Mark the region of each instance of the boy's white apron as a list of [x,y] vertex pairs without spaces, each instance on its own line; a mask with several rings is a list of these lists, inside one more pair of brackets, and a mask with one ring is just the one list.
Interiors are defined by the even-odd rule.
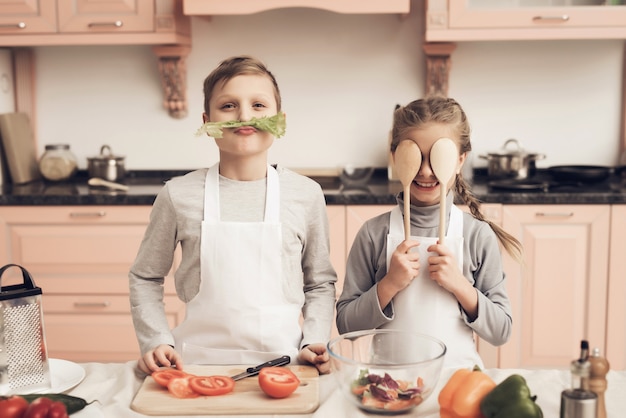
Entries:
[[[421,244],[413,250],[419,252],[420,267],[418,276],[403,290],[393,298],[394,319],[383,328],[408,330],[436,337],[445,343],[447,350],[444,362],[444,367],[456,368],[478,366],[483,367],[482,361],[476,350],[472,331],[465,323],[461,314],[461,308],[455,297],[430,278],[428,270],[428,257],[437,254],[428,252],[427,247],[438,242],[438,237],[410,237]],[[455,257],[462,272],[463,263],[463,212],[452,204],[445,245]],[[404,239],[403,216],[401,210],[398,206],[391,211],[389,234],[387,238],[387,265],[389,265],[392,253]]]
[[301,329],[298,322],[301,306],[287,302],[282,289],[283,273],[281,257],[282,235],[279,217],[280,210],[279,181],[277,171],[268,164],[265,218],[263,222],[221,222],[219,198],[219,162],[208,170],[205,186],[204,217],[202,224],[201,247],[201,281],[198,294],[187,304],[186,319],[173,330],[177,349],[181,353],[186,364],[256,364],[287,354],[295,361],[301,337]]

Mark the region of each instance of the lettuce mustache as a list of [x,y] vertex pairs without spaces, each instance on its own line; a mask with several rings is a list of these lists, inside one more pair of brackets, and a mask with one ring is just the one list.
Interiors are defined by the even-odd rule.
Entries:
[[286,120],[284,112],[280,112],[275,115],[270,117],[265,116],[258,118],[254,117],[247,121],[237,121],[237,120],[218,122],[206,122],[200,127],[196,133],[196,137],[205,134],[214,138],[218,139],[223,137],[223,129],[237,128],[247,126],[253,127],[257,129],[271,133],[277,138],[282,137],[286,131]]

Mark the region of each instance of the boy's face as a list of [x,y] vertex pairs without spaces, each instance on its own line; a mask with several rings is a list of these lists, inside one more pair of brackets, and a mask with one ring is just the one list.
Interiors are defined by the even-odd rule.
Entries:
[[[221,122],[234,120],[247,121],[254,117],[273,116],[278,112],[273,83],[267,76],[246,74],[234,77],[226,82],[220,82],[214,87],[210,101],[209,115],[203,114],[203,121]],[[233,129],[223,129],[223,138],[215,140],[222,154],[237,156],[248,156],[256,153],[265,152],[272,145],[274,138],[271,133],[250,127],[242,127]]]
[[[411,203],[418,206],[431,206],[439,203],[440,199],[440,185],[430,165],[430,151],[433,145],[438,139],[446,137],[451,139],[458,144],[458,139],[452,130],[446,124],[434,123],[430,123],[421,128],[410,129],[406,134],[404,139],[412,140],[417,143],[422,155],[422,159],[420,168],[410,187]],[[466,153],[458,156],[455,174],[459,173],[465,160]],[[446,186],[446,192],[455,183],[456,175],[453,175]]]

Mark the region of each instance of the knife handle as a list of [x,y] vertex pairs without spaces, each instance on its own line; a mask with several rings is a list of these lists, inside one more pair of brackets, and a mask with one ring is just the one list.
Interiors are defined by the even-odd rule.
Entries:
[[271,360],[265,363],[259,365],[255,367],[250,367],[245,371],[248,373],[258,373],[262,368],[267,367],[278,366],[282,366],[290,363],[290,356],[286,355],[276,359]]

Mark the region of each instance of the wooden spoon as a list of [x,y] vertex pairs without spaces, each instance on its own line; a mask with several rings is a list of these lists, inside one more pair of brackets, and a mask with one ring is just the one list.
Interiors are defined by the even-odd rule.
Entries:
[[405,239],[410,239],[410,187],[421,165],[422,155],[420,149],[414,141],[410,140],[402,140],[397,147],[394,154],[394,170],[404,189],[404,225]]
[[447,185],[449,181],[455,173],[457,166],[458,154],[458,150],[453,140],[446,138],[439,138],[433,145],[430,151],[430,164],[432,169],[440,184],[440,213],[439,236],[439,243],[443,245],[445,236],[446,205]]

